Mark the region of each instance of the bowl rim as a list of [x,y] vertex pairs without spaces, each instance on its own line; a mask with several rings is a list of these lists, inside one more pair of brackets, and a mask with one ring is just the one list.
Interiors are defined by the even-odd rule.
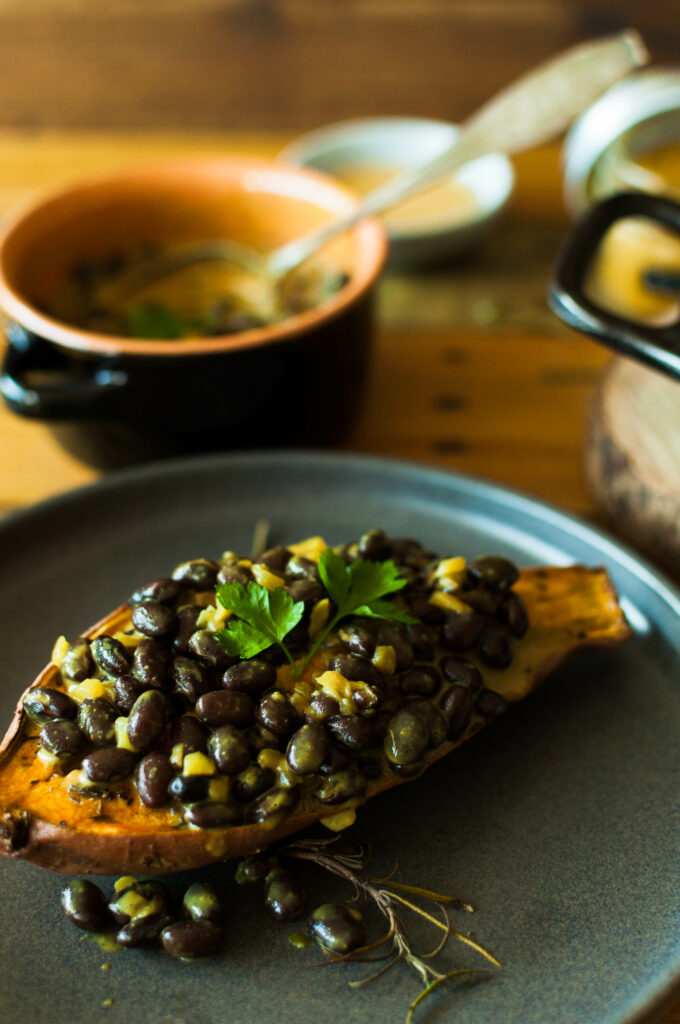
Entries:
[[233,154],[224,156],[186,157],[141,162],[109,173],[84,177],[62,187],[45,191],[9,211],[0,225],[0,312],[30,332],[61,347],[87,354],[139,356],[171,356],[176,358],[236,351],[285,342],[308,333],[336,318],[366,295],[378,278],[387,260],[388,240],[384,226],[375,218],[364,219],[348,233],[356,239],[359,259],[350,280],[337,293],[310,309],[265,326],[208,338],[198,336],[179,339],[138,339],[89,331],[73,327],[44,313],[24,298],[8,279],[5,266],[8,248],[25,227],[49,207],[75,197],[84,197],[96,190],[138,183],[152,187],[152,182],[188,176],[197,181],[222,177],[232,181],[252,175],[250,190],[255,182],[269,186],[262,191],[298,198],[303,197],[318,206],[340,213],[349,212],[358,204],[357,194],[318,169],[287,165],[275,159]]
[[[361,118],[350,118],[327,124],[300,135],[281,150],[277,158],[298,167],[313,169],[334,177],[334,169],[321,170],[313,161],[326,156],[333,157],[334,151],[343,145],[356,146],[358,150],[372,148],[370,132],[383,132],[393,136],[399,133],[448,132],[453,143],[460,130],[459,124],[441,119],[413,116],[386,115]],[[386,228],[390,242],[398,247],[424,243],[475,232],[494,220],[507,206],[512,196],[516,181],[514,165],[506,153],[499,151],[486,154],[460,166],[447,177],[454,179],[466,169],[486,162],[495,166],[501,183],[501,195],[493,204],[479,202],[475,212],[462,220],[443,220],[439,223],[433,218],[423,220],[422,225],[405,230],[388,223]],[[466,186],[472,191],[477,202],[481,192],[473,183],[465,182]],[[366,156],[366,164],[377,162],[375,156]],[[357,151],[354,163],[363,162]]]

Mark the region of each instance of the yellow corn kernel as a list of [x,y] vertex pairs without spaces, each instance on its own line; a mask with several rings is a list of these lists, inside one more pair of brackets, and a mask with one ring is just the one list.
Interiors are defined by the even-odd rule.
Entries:
[[57,640],[54,645],[52,652],[51,659],[52,662],[59,667],[63,659],[69,648],[69,644],[65,636],[61,635]]
[[114,723],[117,747],[135,752],[137,752],[137,748],[133,746],[129,738],[127,729],[128,723],[128,717],[124,716],[119,716]]
[[101,680],[96,678],[89,678],[77,684],[68,686],[68,694],[79,702],[85,699],[108,698],[111,692],[110,687]]
[[265,768],[269,768],[276,773],[276,781],[278,785],[284,788],[293,788],[296,784],[296,777],[290,768],[284,754],[272,748],[264,748],[258,754],[257,761],[259,766]]
[[349,680],[337,671],[328,670],[316,678],[316,688],[337,700],[343,713],[348,714],[356,713],[356,707],[354,703],[354,695],[358,692],[373,693],[365,681],[353,681]]
[[139,643],[143,638],[143,634],[136,632],[137,631],[131,633],[123,631],[119,631],[114,634],[114,639],[118,640],[121,644],[127,648],[136,648]]
[[270,591],[284,586],[285,582],[283,578],[274,573],[261,563],[254,563],[251,568],[252,573],[257,583]]
[[197,629],[207,629],[211,632],[216,632],[222,628],[232,613],[221,605],[216,606],[210,605],[201,610],[197,620]]
[[210,780],[208,787],[208,795],[209,799],[219,802],[225,802],[229,799],[230,791],[230,779],[226,776],[216,776]]
[[116,893],[120,892],[136,884],[137,880],[134,876],[124,876],[117,879],[114,883],[114,889]]
[[319,536],[315,536],[306,539],[296,544],[289,545],[289,549],[294,556],[307,558],[312,561],[318,562],[322,553],[328,546],[323,538]]
[[311,639],[315,640],[325,626],[329,616],[330,610],[330,600],[327,598],[323,598],[316,603],[313,608],[311,614],[308,632]]
[[334,832],[339,832],[352,826],[356,820],[356,813],[354,809],[347,809],[332,815],[327,816],[320,819],[322,825]]
[[206,755],[198,751],[187,753],[183,760],[182,774],[185,776],[198,775],[213,775],[217,771],[214,762]]
[[46,768],[53,770],[59,766],[60,764],[59,758],[52,754],[44,748],[40,747],[37,752],[37,757]]
[[390,645],[378,645],[371,660],[373,665],[384,675],[392,675],[396,670],[397,660],[394,648]]
[[452,594],[441,591],[437,591],[429,598],[429,602],[447,611],[462,612],[468,612],[472,611],[470,606]]

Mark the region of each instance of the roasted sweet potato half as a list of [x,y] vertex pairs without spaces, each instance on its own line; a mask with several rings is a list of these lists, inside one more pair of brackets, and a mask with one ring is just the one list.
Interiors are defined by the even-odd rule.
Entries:
[[180,871],[254,852],[321,819],[336,831],[353,822],[356,807],[388,788],[409,781],[474,734],[511,703],[525,697],[558,665],[578,651],[621,644],[631,633],[605,570],[580,567],[523,569],[518,575],[500,560],[472,563],[411,552],[402,567],[408,582],[394,600],[412,613],[410,623],[350,615],[325,637],[297,679],[292,663],[272,648],[246,660],[227,653],[215,638],[231,617],[214,597],[220,580],[261,580],[270,595],[280,585],[304,601],[304,618],[288,636],[300,644],[292,660],[297,664],[334,609],[314,570],[323,544],[306,542],[256,563],[244,558],[227,564],[200,560],[170,579],[151,584],[72,643],[57,642],[53,659],[23,695],[0,748],[0,850],[59,872],[136,874]]

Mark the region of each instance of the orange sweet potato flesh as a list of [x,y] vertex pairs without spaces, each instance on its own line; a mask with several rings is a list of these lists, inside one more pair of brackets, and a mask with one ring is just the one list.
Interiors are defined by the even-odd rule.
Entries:
[[[61,872],[116,874],[163,873],[188,869],[252,853],[305,828],[323,816],[338,813],[339,807],[323,808],[292,815],[273,830],[256,824],[212,829],[187,828],[171,807],[153,810],[142,805],[131,783],[126,794],[109,799],[88,798],[76,803],[59,776],[53,776],[35,756],[38,739],[26,735],[27,720],[20,700],[13,720],[0,747],[0,852]],[[579,566],[523,569],[514,590],[522,597],[529,615],[530,629],[515,645],[513,663],[506,671],[483,668],[486,685],[512,702],[526,697],[547,675],[570,656],[588,649],[618,646],[632,635],[605,569]],[[130,625],[130,608],[124,605],[89,630],[87,636],[124,629]],[[441,758],[482,728],[486,720],[474,716],[465,734],[455,742],[448,742],[429,753],[428,765]],[[392,775],[370,782],[364,801],[394,785],[419,782]],[[61,688],[58,669],[50,662],[31,685]]]

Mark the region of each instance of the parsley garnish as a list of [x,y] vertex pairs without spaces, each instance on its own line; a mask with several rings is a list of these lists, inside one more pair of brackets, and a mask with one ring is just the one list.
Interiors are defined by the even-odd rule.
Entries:
[[252,581],[245,586],[237,582],[220,585],[217,589],[218,602],[238,618],[229,621],[226,629],[216,632],[216,637],[228,654],[249,659],[274,644],[280,647],[293,667],[297,679],[325,639],[341,620],[352,614],[413,624],[418,621],[384,598],[404,588],[407,583],[392,560],[377,562],[359,558],[347,565],[331,548],[326,548],[319,559],[319,571],[322,582],[336,609],[301,664],[296,664],[284,642],[287,635],[300,621],[304,612],[304,602],[295,602],[281,586],[271,591]]

